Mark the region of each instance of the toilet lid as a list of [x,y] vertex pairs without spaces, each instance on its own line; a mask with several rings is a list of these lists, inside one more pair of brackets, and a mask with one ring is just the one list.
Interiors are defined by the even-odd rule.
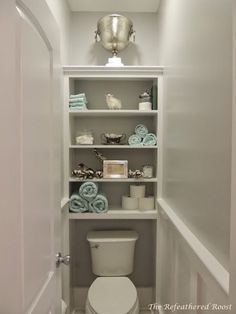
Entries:
[[125,314],[129,312],[133,307],[137,299],[137,292],[135,287],[129,278],[125,277],[99,277],[94,281],[89,289],[88,294],[88,300],[91,306],[97,314]]

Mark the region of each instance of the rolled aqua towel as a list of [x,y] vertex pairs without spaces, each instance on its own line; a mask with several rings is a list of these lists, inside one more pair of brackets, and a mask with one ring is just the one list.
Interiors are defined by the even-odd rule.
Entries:
[[157,139],[156,135],[152,133],[148,133],[143,140],[143,145],[146,146],[155,146],[157,143]]
[[134,134],[130,136],[128,140],[129,145],[134,146],[140,146],[144,145],[142,143],[142,139],[139,135],[135,134]]
[[98,191],[98,187],[96,183],[89,181],[90,182],[85,182],[80,186],[79,190],[79,194],[81,197],[89,202],[93,200],[97,195]]
[[89,202],[89,211],[95,213],[103,213],[108,211],[108,201],[105,195],[101,194],[97,194],[97,195],[93,201]]
[[71,197],[70,198],[70,211],[78,213],[88,212],[89,210],[89,206],[88,202],[84,199],[77,193],[73,193]]
[[135,133],[138,135],[142,138],[143,138],[148,134],[148,130],[146,126],[142,124],[140,124],[136,126],[135,129]]

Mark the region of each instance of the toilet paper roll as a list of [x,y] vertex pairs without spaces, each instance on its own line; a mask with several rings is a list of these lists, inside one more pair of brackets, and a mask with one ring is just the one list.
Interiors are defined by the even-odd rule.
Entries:
[[140,102],[139,105],[139,110],[144,111],[148,111],[152,110],[152,103],[150,102]]
[[139,205],[139,201],[138,198],[135,198],[127,196],[123,196],[122,199],[122,208],[128,210],[133,210],[138,209]]
[[130,196],[136,198],[145,197],[145,187],[146,189],[145,185],[130,185]]
[[139,210],[143,211],[148,210],[153,210],[155,205],[154,202],[154,197],[152,196],[147,196],[149,197],[145,197],[139,198]]

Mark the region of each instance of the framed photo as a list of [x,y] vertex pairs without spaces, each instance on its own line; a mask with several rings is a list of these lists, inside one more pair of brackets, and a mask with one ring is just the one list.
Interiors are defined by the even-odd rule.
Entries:
[[106,178],[128,178],[128,161],[126,160],[104,160],[103,163],[103,177]]

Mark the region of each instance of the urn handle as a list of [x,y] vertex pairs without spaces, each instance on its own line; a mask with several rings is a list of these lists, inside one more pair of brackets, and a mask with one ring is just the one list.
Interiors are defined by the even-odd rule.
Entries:
[[133,41],[135,44],[136,36],[136,32],[137,31],[133,30],[133,28],[130,29],[129,37],[131,37],[133,34]]
[[97,30],[93,33],[95,33],[95,41],[98,42],[99,31]]

